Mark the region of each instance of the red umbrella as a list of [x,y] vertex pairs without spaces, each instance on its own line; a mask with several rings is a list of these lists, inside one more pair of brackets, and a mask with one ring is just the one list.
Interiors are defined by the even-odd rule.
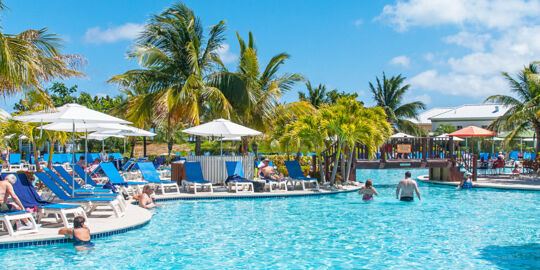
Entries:
[[474,126],[468,126],[468,127],[461,129],[449,134],[450,135],[458,137],[471,137],[471,148],[471,152],[473,152],[474,144],[472,137],[477,137],[494,136],[497,134],[494,132],[489,130]]

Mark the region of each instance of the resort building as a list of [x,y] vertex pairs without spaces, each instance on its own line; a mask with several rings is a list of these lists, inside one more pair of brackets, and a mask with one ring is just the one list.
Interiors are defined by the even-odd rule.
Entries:
[[454,126],[457,130],[471,125],[486,128],[492,121],[505,114],[508,109],[509,108],[500,104],[470,104],[452,108],[434,108],[420,114],[418,119],[410,120],[419,126],[429,131],[435,131],[441,124]]

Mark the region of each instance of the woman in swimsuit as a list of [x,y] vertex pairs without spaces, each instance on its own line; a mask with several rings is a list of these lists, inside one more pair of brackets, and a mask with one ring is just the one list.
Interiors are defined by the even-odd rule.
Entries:
[[85,224],[85,218],[81,216],[76,216],[73,221],[74,229],[68,228],[64,228],[60,229],[58,233],[64,235],[68,236],[74,240],[73,244],[77,251],[87,250],[95,246],[91,241],[90,230]]
[[359,190],[359,194],[363,194],[362,200],[366,201],[373,200],[373,195],[377,195],[378,197],[378,193],[374,187],[371,179],[367,179],[369,180],[366,180],[365,185]]
[[143,208],[150,209],[157,207],[161,206],[159,205],[154,203],[153,197],[154,189],[155,189],[153,185],[151,184],[146,184],[143,188],[143,189],[142,193],[135,196],[134,199],[138,200],[138,205]]

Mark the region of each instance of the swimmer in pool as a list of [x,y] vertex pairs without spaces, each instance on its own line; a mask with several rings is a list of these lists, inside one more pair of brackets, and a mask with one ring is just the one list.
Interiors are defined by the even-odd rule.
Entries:
[[[396,191],[396,198],[397,198],[402,201],[413,201],[414,199],[414,193],[416,193],[418,197],[419,200],[421,200],[420,195],[416,181],[414,181],[411,177],[411,173],[412,172],[408,171],[405,174],[405,179],[401,180],[398,185]],[[400,193],[401,190],[401,195]]]
[[367,179],[369,180],[366,180],[365,185],[359,190],[359,194],[363,194],[362,200],[366,201],[373,200],[373,195],[377,195],[378,197],[378,193],[374,187],[371,179]]
[[84,224],[86,219],[82,216],[76,216],[73,221],[74,228],[61,228],[58,233],[59,234],[68,236],[74,240],[74,246],[77,251],[81,251],[90,249],[95,246],[91,241],[90,231],[88,227]]

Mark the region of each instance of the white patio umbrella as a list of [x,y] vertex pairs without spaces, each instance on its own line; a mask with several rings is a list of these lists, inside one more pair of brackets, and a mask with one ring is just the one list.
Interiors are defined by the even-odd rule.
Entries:
[[397,133],[390,136],[390,138],[414,138],[415,136],[410,135],[403,133],[399,132],[401,133]]
[[[153,137],[157,135],[155,133],[141,129],[135,127],[129,126],[125,126],[125,128],[123,129],[118,129],[104,130],[93,134],[100,135],[114,135],[126,137]],[[125,152],[125,139],[124,141],[124,154]]]
[[[448,134],[449,133],[446,133],[442,134],[438,136],[436,136],[436,138],[447,139],[449,139],[450,138]],[[456,141],[463,141],[465,140],[458,137],[453,137],[453,140]]]
[[90,133],[92,134],[88,134],[87,139],[101,141],[102,143],[102,151],[104,151],[104,143],[105,139],[112,137],[119,138],[125,138],[124,136],[118,135],[110,135],[95,133]]
[[[182,132],[194,135],[203,136],[214,136],[222,138],[226,138],[248,136],[255,136],[263,134],[256,130],[234,123],[229,120],[220,118],[204,124],[186,129],[182,131]],[[221,155],[223,155],[222,146],[223,139],[222,141],[221,139],[220,148]]]
[[[14,117],[12,119],[25,122],[40,122],[43,127],[43,122],[47,123],[50,122],[59,123],[72,123],[72,128],[71,132],[73,133],[72,138],[74,142],[75,140],[76,124],[100,123],[121,124],[130,124],[130,122],[93,110],[81,105],[72,103],[55,108],[46,110],[22,115]],[[73,160],[75,157],[75,152],[73,148]],[[85,183],[86,185],[86,178]]]

